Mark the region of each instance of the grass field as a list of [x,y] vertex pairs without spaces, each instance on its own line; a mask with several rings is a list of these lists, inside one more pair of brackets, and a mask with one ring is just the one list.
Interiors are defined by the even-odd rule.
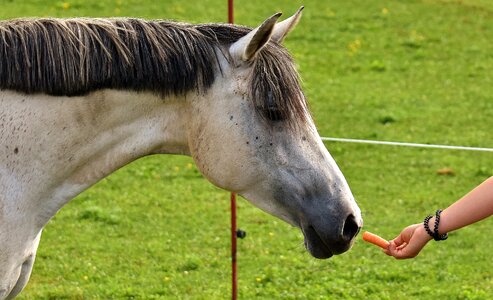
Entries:
[[[320,134],[328,136],[489,147],[493,147],[493,3],[488,0],[448,0],[368,1],[346,0],[318,1],[236,1],[236,23],[255,26],[278,10],[290,15],[302,4],[306,6],[302,21],[285,43],[297,62]],[[19,299],[228,299],[230,294],[229,194],[214,187],[201,177],[190,158],[175,156],[153,156],[132,163],[90,189],[63,208],[45,229],[31,281]],[[351,251],[328,260],[314,260],[303,248],[300,231],[262,212],[244,200],[240,200],[238,224],[249,233],[246,239],[239,241],[239,294],[241,299],[493,299],[492,231],[493,218],[451,234],[447,241],[429,244],[415,260],[397,261],[384,255],[377,249],[358,240]],[[363,212],[365,228],[389,238],[394,237],[405,226],[422,220],[428,214],[453,202],[493,173],[493,154],[352,144],[326,143],[327,147],[343,171]],[[125,16],[172,19],[193,22],[226,22],[226,1],[102,1],[10,1],[0,0],[0,19],[27,16]],[[451,168],[449,175],[438,175],[437,170]]]

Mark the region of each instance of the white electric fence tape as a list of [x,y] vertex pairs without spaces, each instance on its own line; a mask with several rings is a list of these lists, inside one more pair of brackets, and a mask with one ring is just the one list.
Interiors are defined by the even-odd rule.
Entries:
[[324,141],[344,142],[351,143],[359,143],[381,145],[401,146],[408,147],[431,148],[440,149],[463,150],[470,151],[474,151],[493,152],[493,148],[470,147],[464,146],[443,145],[429,144],[412,143],[404,142],[380,141],[373,140],[355,139],[344,138],[324,137],[320,137]]

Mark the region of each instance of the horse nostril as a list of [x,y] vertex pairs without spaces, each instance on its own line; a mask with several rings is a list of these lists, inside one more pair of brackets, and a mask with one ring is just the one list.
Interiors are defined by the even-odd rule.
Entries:
[[354,215],[350,214],[345,221],[342,234],[343,239],[349,241],[353,239],[358,233],[360,231],[360,227],[357,223],[355,218]]

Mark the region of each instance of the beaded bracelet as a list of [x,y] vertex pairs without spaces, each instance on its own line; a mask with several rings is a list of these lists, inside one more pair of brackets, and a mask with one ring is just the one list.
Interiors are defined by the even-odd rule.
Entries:
[[432,238],[436,241],[446,240],[448,238],[448,234],[447,233],[441,234],[439,234],[438,230],[440,219],[440,215],[442,211],[443,210],[437,210],[435,214],[435,218],[434,231],[432,231],[429,227],[429,222],[432,217],[432,215],[425,217],[423,224],[426,231]]

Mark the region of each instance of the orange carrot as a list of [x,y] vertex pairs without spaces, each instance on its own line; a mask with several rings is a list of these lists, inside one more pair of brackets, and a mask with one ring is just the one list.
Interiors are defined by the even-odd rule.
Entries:
[[365,231],[362,236],[363,240],[367,242],[371,243],[382,248],[383,249],[387,249],[389,245],[389,242],[381,237],[375,234]]

